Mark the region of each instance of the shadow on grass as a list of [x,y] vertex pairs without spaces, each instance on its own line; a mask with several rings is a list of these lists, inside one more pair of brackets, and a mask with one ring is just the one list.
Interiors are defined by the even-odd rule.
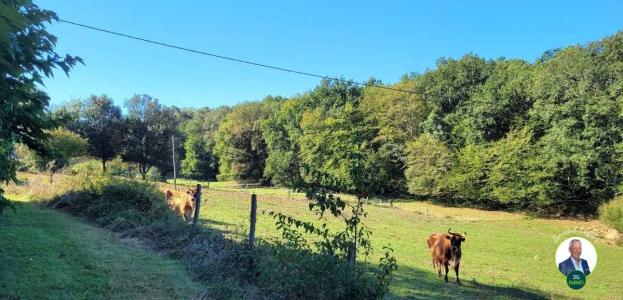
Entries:
[[555,298],[574,299],[564,295],[556,294],[536,289],[525,287],[518,287],[480,283],[474,279],[470,280],[462,278],[462,285],[458,286],[455,282],[454,272],[448,276],[449,282],[445,282],[443,277],[439,278],[431,272],[404,266],[400,266],[395,275],[391,297],[409,299],[514,299],[548,299]]
[[[238,224],[231,223],[219,221],[210,220],[206,219],[198,219],[198,225],[206,230],[214,231],[224,235],[236,234],[240,233],[238,231],[243,227]],[[230,230],[219,228],[213,226],[220,226],[232,229]]]
[[198,222],[199,225],[204,226],[214,225],[223,226],[227,226],[238,227],[241,225],[227,222],[218,221],[206,219],[199,219]]

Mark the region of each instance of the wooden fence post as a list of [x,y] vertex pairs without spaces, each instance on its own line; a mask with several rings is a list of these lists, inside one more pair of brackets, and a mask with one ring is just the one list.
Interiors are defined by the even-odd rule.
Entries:
[[356,240],[352,242],[349,245],[347,256],[347,260],[350,267],[354,268],[356,261]]
[[256,194],[252,194],[251,197],[251,204],[250,221],[249,242],[250,247],[252,248],[254,247],[255,239],[256,216],[257,206],[257,198]]
[[196,227],[196,224],[199,218],[200,207],[201,199],[201,184],[197,184],[196,187],[196,192],[194,196],[195,206],[194,212],[193,223],[192,222],[193,227]]

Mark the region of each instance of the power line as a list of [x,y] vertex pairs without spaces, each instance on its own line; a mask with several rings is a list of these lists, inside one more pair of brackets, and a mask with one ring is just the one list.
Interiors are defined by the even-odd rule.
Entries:
[[[416,91],[402,89],[379,85],[354,81],[327,76],[281,67],[264,64],[236,58],[216,54],[184,47],[171,44],[148,39],[109,30],[62,19],[58,19],[58,21],[72,25],[92,30],[106,33],[157,45],[184,51],[207,56],[255,66],[306,76],[352,84],[361,86],[372,87],[388,90],[412,94],[416,94]],[[567,112],[569,111],[540,107],[539,110],[558,112]],[[480,101],[471,98],[469,101],[484,104],[495,104],[494,102]],[[585,123],[581,120],[576,120],[581,123]]]
[[322,75],[281,67],[264,64],[236,58],[216,54],[188,48],[171,44],[148,39],[113,31],[78,23],[62,19],[58,19],[58,21],[80,27],[110,34],[149,43],[162,46],[184,51],[203,55],[221,59],[256,66],[280,71],[292,73],[300,75],[330,80],[363,86],[370,87],[374,87],[389,90],[408,93],[417,93],[414,91],[406,90],[384,86],[348,80]]

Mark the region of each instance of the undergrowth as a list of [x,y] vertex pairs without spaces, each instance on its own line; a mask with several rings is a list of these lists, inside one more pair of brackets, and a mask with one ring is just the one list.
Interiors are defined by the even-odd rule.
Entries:
[[184,262],[193,275],[207,287],[205,293],[200,297],[214,299],[249,298],[293,299],[345,299],[380,298],[387,292],[388,276],[394,269],[383,270],[383,260],[379,269],[366,265],[357,267],[357,272],[343,257],[297,247],[288,242],[258,240],[256,247],[252,248],[245,244],[226,239],[221,232],[203,227],[194,228],[172,212],[165,204],[164,195],[149,183],[109,177],[86,175],[78,175],[69,178],[69,188],[62,194],[56,194],[46,203],[50,207],[62,210],[118,233],[125,238],[136,238],[148,247]]

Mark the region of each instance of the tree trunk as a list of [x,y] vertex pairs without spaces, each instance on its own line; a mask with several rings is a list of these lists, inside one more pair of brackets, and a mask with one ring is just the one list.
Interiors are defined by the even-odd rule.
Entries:
[[107,173],[106,160],[104,159],[102,159],[102,169],[103,173]]

